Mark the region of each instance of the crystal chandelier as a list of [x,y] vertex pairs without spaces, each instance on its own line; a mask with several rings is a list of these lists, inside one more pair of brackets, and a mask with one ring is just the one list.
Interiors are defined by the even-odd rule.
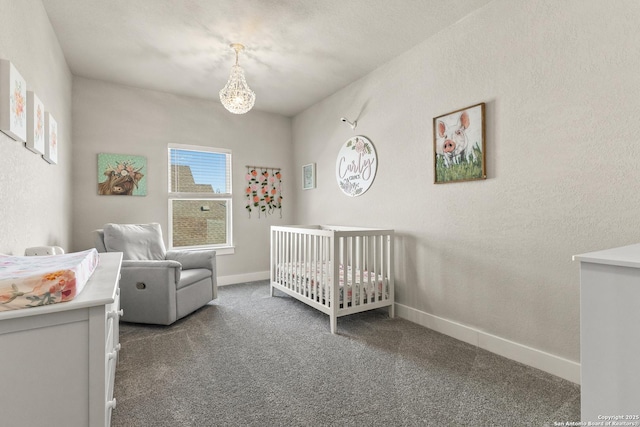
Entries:
[[219,94],[221,102],[226,109],[232,113],[237,114],[243,114],[248,112],[253,106],[255,102],[255,93],[249,87],[246,82],[243,69],[238,64],[238,53],[245,48],[243,45],[234,43],[229,46],[236,51],[236,60],[235,64],[232,68],[230,76],[228,81],[224,88],[220,90]]

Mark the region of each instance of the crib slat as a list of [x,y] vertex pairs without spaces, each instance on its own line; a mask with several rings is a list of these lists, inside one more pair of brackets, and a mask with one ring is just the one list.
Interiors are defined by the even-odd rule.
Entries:
[[364,241],[364,236],[358,236],[356,239],[357,243],[358,263],[358,270],[360,274],[359,295],[359,299],[358,304],[360,305],[364,304],[367,287],[365,280],[364,257],[363,249]]
[[283,253],[283,247],[284,247],[282,239],[282,231],[276,231],[277,251],[277,266],[279,270],[277,281],[279,283],[283,283],[283,272],[284,266],[282,257]]
[[308,287],[307,282],[308,278],[307,269],[307,234],[301,234],[301,271],[302,269],[301,276],[301,293],[305,296],[307,295],[307,291]]
[[364,240],[366,241],[364,245],[365,249],[364,260],[366,274],[367,288],[369,290],[369,294],[367,297],[367,303],[371,303],[375,301],[375,291],[371,284],[371,272],[369,268],[368,258],[369,256],[371,236],[366,236]]
[[300,259],[300,240],[301,234],[296,232],[295,237],[296,259],[296,290],[299,294],[300,292],[300,270],[301,266]]
[[323,304],[327,306],[329,305],[328,290],[328,275],[331,267],[330,260],[331,262],[330,253],[331,253],[330,244],[327,238],[323,237],[322,242],[323,264],[321,272],[321,278],[322,290],[321,299],[323,299]]
[[[386,277],[387,279],[388,273],[388,239],[383,234],[381,237],[382,255],[381,272],[383,283]],[[383,294],[383,299],[386,299],[384,292]]]
[[374,247],[375,245],[374,253],[376,268],[374,274],[376,285],[376,300],[378,301],[383,299],[383,291],[380,287],[379,282],[381,275],[378,258],[378,253],[380,250],[380,246],[378,240],[384,238],[381,236],[374,236]]
[[[394,243],[393,239],[390,235],[387,239],[389,248],[387,260],[388,264],[388,280],[389,294],[388,299],[391,299],[392,303],[394,300],[395,285],[394,268]],[[392,319],[394,317],[395,309],[394,305],[392,304],[389,310],[389,315]]]
[[311,275],[312,279],[311,284],[311,293],[310,297],[315,300],[316,295],[317,295],[316,291],[317,281],[317,260],[318,256],[317,249],[317,235],[312,235],[311,247],[312,271]]
[[305,270],[306,268],[305,275],[306,280],[305,283],[305,292],[307,297],[311,298],[311,286],[312,282],[311,273],[311,263],[310,265],[312,259],[311,254],[311,235],[305,235]]
[[318,236],[318,262],[318,268],[316,274],[317,279],[316,284],[316,301],[320,302],[320,286],[322,279],[322,272],[324,267],[323,256],[323,248],[322,244],[324,239],[322,236]]
[[288,260],[288,275],[287,286],[289,289],[293,289],[294,262],[293,255],[293,233],[288,232],[287,235],[287,242],[288,250],[287,248],[288,254],[287,253]]

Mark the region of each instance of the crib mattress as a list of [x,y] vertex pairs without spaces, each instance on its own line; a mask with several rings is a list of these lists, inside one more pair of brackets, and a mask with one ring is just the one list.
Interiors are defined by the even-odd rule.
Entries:
[[[315,263],[280,263],[278,267],[278,281],[282,283],[293,281],[299,293],[316,300],[324,302],[331,299],[332,285],[332,278],[331,269],[325,264]],[[346,287],[347,301],[348,305],[360,305],[360,291],[364,292],[364,303],[372,302],[376,300],[388,299],[388,287],[386,279],[374,273],[357,269],[353,273],[351,265],[346,268],[346,281],[344,265],[339,266],[339,303],[342,308],[344,304],[344,296]]]
[[40,306],[68,301],[72,300],[80,293],[95,270],[99,262],[99,258],[96,248],[84,251],[60,255],[44,256],[10,256],[0,254],[0,311],[12,310]]

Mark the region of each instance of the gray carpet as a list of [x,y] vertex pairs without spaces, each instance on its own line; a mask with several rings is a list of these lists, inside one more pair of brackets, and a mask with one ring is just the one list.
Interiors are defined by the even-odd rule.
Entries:
[[577,385],[477,348],[399,318],[389,319],[385,309],[338,318],[338,334],[331,335],[327,316],[281,293],[269,298],[268,281],[220,287],[218,300],[167,328],[121,323],[121,349],[114,393],[118,403],[112,418],[112,426],[480,426],[546,426],[556,422],[579,421],[580,392]]

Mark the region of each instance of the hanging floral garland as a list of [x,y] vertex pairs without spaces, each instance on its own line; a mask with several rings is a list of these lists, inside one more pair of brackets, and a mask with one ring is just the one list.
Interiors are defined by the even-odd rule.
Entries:
[[268,214],[272,214],[276,209],[280,210],[280,218],[282,218],[282,210],[281,173],[280,168],[269,168],[253,166],[247,166],[247,173],[245,177],[247,183],[246,190],[246,196],[247,202],[246,207],[250,218],[252,210],[257,210],[259,219],[261,213]]

